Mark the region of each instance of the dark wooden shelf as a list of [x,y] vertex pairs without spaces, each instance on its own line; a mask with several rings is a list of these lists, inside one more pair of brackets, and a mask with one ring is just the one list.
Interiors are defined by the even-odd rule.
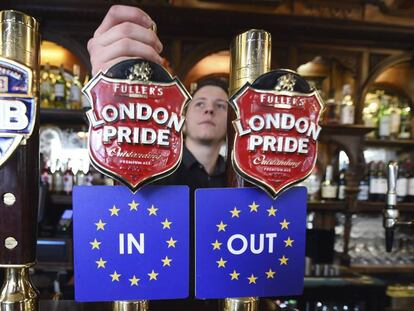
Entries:
[[87,118],[85,113],[83,110],[63,109],[50,109],[40,108],[40,122],[43,124],[48,123],[67,124],[71,124],[84,125],[88,124]]
[[346,205],[345,201],[309,201],[308,204],[308,211],[326,211],[337,212],[341,212],[345,211],[346,207]]
[[363,264],[365,265],[352,265],[350,268],[351,271],[358,273],[368,274],[383,273],[414,273],[414,264],[403,264],[397,265],[399,264],[387,265],[367,265]]
[[[382,202],[362,201],[358,201],[357,204],[357,208],[356,212],[361,213],[381,213],[386,204],[386,202]],[[397,205],[397,209],[401,212],[414,212],[414,203],[398,203]]]
[[365,144],[366,146],[379,147],[388,147],[399,148],[414,147],[414,140],[391,139],[390,139],[365,139]]
[[50,202],[54,205],[72,205],[72,195],[57,194],[53,194],[51,195],[50,196]]
[[367,127],[363,125],[331,125],[321,124],[322,129],[321,132],[321,136],[322,138],[328,136],[334,135],[345,136],[363,136],[372,131],[376,129],[373,127]]

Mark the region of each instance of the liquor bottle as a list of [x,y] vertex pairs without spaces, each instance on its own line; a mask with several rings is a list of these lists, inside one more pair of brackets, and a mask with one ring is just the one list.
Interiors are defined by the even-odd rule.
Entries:
[[410,162],[407,166],[408,170],[410,173],[408,177],[407,194],[407,202],[414,202],[414,163]]
[[337,195],[337,184],[334,182],[333,177],[333,169],[332,165],[327,165],[326,169],[325,178],[322,183],[321,186],[321,198],[323,199],[327,199],[331,200],[336,199]]
[[78,185],[86,185],[87,183],[86,176],[83,170],[82,160],[80,160],[80,165],[79,163],[78,169],[75,175],[75,184]]
[[72,169],[72,164],[70,159],[68,159],[67,167],[64,173],[63,178],[63,189],[65,194],[69,195],[72,193],[74,181],[74,175]]
[[364,173],[364,174],[359,183],[359,191],[357,196],[357,200],[362,201],[367,201],[369,198],[369,166],[365,166]]
[[50,161],[46,159],[45,160],[44,165],[41,172],[41,183],[47,185],[47,188],[49,192],[52,192],[53,190],[53,175],[50,168]]
[[54,100],[54,104],[56,108],[60,108],[62,109],[66,108],[66,98],[67,100],[66,94],[67,92],[66,81],[64,77],[64,68],[62,64],[59,69],[59,72],[56,77],[56,81],[54,87],[54,96],[55,94]]
[[399,130],[400,132],[401,116],[401,110],[398,106],[398,98],[396,97],[392,97],[391,100],[391,104],[389,109],[390,121],[390,139],[394,139],[398,138]]
[[79,65],[75,64],[73,66],[73,75],[74,75],[71,87],[70,86],[69,104],[69,108],[72,109],[81,109],[82,107],[82,95],[81,88],[82,90],[82,85],[80,81],[80,69]]
[[369,200],[372,201],[376,201],[378,196],[378,187],[377,168],[376,163],[373,161],[372,160],[369,164]]
[[350,84],[345,84],[343,87],[343,97],[340,108],[340,124],[354,124],[355,108],[351,94],[352,94],[352,89]]
[[397,201],[399,202],[403,202],[405,201],[407,197],[408,185],[408,177],[407,172],[405,168],[406,167],[406,163],[404,162],[400,162],[399,165],[398,170],[398,174],[396,184]]
[[41,75],[40,90],[40,101],[41,99],[40,106],[43,108],[51,108],[52,106],[52,100],[53,100],[52,96],[53,92],[52,87],[52,81],[50,75],[50,67],[49,63],[46,63],[43,70]]
[[398,138],[401,139],[410,139],[411,137],[411,129],[412,131],[411,122],[410,107],[407,103],[401,110],[401,120],[399,133]]
[[63,179],[62,166],[60,161],[58,160],[57,160],[55,168],[55,170],[53,173],[53,192],[57,194],[59,194],[63,193]]
[[389,139],[390,137],[390,124],[391,120],[389,106],[389,96],[385,95],[381,95],[381,104],[380,109],[378,115],[378,137],[382,139]]
[[324,123],[327,124],[337,124],[338,122],[338,107],[334,98],[332,97],[326,101],[324,116]]
[[346,186],[346,182],[345,175],[346,171],[345,169],[341,169],[339,173],[338,184],[338,200],[345,200],[346,194],[345,190]]
[[386,173],[386,166],[384,162],[380,161],[378,164],[377,177],[377,190],[378,194],[377,197],[377,201],[384,202],[385,202],[388,188],[388,183]]
[[308,200],[310,201],[314,201],[318,200],[320,195],[321,179],[318,168],[319,167],[315,166],[308,178],[305,181],[306,186],[308,191]]
[[[82,109],[85,111],[89,110],[91,107],[91,105],[89,101],[85,95],[83,93],[81,98]],[[86,74],[85,80],[83,85],[85,85],[87,84],[89,80],[89,76],[87,75]]]

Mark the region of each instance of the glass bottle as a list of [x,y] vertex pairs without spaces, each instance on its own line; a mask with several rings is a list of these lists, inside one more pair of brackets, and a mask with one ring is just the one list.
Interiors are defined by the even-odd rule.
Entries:
[[345,190],[346,186],[346,182],[345,175],[346,171],[343,167],[343,169],[341,169],[339,173],[338,184],[338,200],[345,200],[346,194]]
[[407,199],[406,201],[410,202],[414,202],[414,163],[410,162],[411,163],[407,164],[408,171],[410,172],[408,177],[407,194]]
[[412,131],[411,124],[411,120],[410,107],[407,103],[402,107],[401,112],[401,119],[400,128],[398,136],[399,139],[410,139],[411,137],[411,129]]
[[400,162],[398,168],[398,174],[396,184],[397,201],[399,202],[403,202],[406,200],[408,188],[408,177],[409,177],[406,170],[406,163],[404,162]]
[[369,164],[369,200],[372,201],[376,201],[377,199],[378,194],[377,169],[376,163],[373,161],[372,160]]
[[[91,107],[91,105],[89,101],[86,96],[82,93],[81,101],[82,109],[85,111],[89,110]],[[85,85],[87,84],[89,80],[89,76],[87,75],[86,74],[85,80],[83,85]]]
[[64,77],[64,68],[62,64],[61,63],[59,70],[59,71],[56,77],[56,81],[54,87],[54,96],[55,94],[54,103],[55,107],[58,108],[62,109],[66,108],[66,98],[67,100],[66,94],[67,92],[66,81]]
[[53,176],[50,167],[50,161],[46,159],[44,163],[44,167],[42,168],[41,175],[41,183],[47,185],[48,191],[51,192],[53,191]]
[[394,139],[398,138],[399,130],[400,132],[401,116],[401,111],[399,107],[398,106],[398,98],[396,97],[392,97],[391,99],[391,103],[389,111],[390,117],[390,139]]
[[82,90],[82,85],[80,81],[80,69],[79,65],[75,64],[73,66],[73,75],[74,75],[71,87],[70,86],[69,105],[71,109],[81,109],[82,107],[82,95],[81,88]]
[[74,181],[74,175],[72,169],[72,163],[70,159],[69,158],[67,165],[66,164],[66,169],[63,176],[63,189],[65,194],[69,195],[72,193]]
[[386,173],[386,166],[384,162],[380,161],[378,164],[377,177],[377,189],[378,193],[377,197],[377,201],[384,202],[385,202],[388,187],[388,183]]
[[357,200],[362,201],[367,201],[369,198],[369,166],[367,165],[364,170],[364,174],[359,183],[359,191],[357,196]]
[[352,89],[350,84],[345,84],[343,87],[343,98],[340,107],[340,124],[354,124],[355,110],[355,106],[351,95],[352,93]]
[[52,106],[52,92],[53,94],[52,88],[53,84],[50,75],[50,67],[49,63],[46,63],[43,70],[42,71],[41,75],[40,90],[40,106],[43,108],[51,108]]
[[378,115],[378,137],[382,139],[389,139],[390,137],[390,124],[391,120],[389,106],[389,96],[385,95],[381,95],[381,104],[380,109]]
[[325,178],[322,183],[321,186],[321,198],[331,200],[336,199],[337,195],[337,184],[334,182],[333,177],[333,169],[332,165],[327,165],[326,169]]
[[54,193],[59,194],[63,193],[63,179],[62,166],[60,161],[58,160],[57,160],[55,168],[55,170],[53,173],[53,187]]

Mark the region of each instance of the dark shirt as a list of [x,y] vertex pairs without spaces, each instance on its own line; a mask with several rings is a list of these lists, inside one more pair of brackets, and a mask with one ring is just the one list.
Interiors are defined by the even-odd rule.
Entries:
[[214,172],[210,176],[206,171],[202,164],[198,162],[191,152],[184,146],[182,161],[177,170],[171,175],[161,180],[160,182],[165,185],[188,185],[190,188],[190,192],[192,195],[197,188],[212,188],[225,187],[226,183],[225,167],[226,165],[223,157],[219,155]]
[[192,153],[184,146],[182,161],[177,170],[171,175],[158,181],[157,184],[168,185],[187,185],[190,189],[190,273],[190,298],[185,300],[150,301],[150,311],[174,310],[187,311],[193,310],[200,311],[218,310],[218,300],[195,300],[194,295],[194,267],[195,263],[193,253],[194,255],[194,193],[197,188],[217,188],[226,186],[225,162],[223,157],[219,155],[214,171],[211,175],[208,174],[201,163],[199,163]]

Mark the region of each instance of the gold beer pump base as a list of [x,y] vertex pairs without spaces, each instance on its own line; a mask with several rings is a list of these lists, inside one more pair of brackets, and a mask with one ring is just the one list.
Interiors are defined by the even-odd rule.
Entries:
[[139,300],[137,301],[114,301],[113,304],[112,311],[149,311],[149,301],[147,300]]
[[259,298],[257,297],[245,297],[241,298],[227,298],[222,301],[222,306],[221,310],[224,311],[258,311],[259,309]]
[[5,281],[1,289],[0,296],[0,311],[37,311],[39,308],[39,301],[38,292],[31,283],[28,270],[30,266],[3,266],[5,269]]

